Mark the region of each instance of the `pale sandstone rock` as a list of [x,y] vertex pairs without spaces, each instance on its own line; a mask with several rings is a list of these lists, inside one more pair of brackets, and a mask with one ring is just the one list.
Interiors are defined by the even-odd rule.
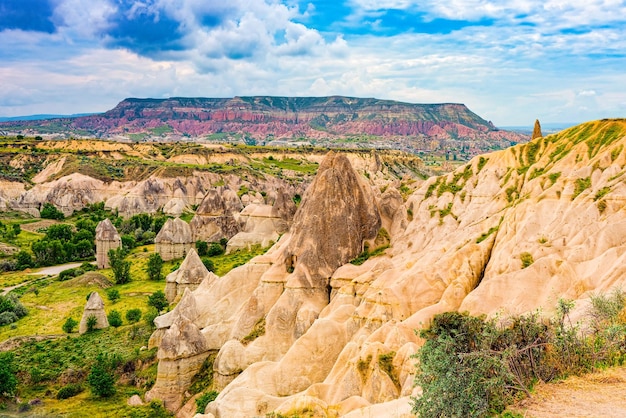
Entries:
[[155,248],[164,261],[185,257],[191,248],[194,242],[189,224],[179,218],[168,219],[160,231],[155,238]]
[[81,320],[79,326],[79,333],[84,334],[87,330],[87,319],[92,315],[96,317],[97,321],[93,329],[98,329],[107,328],[109,325],[107,317],[104,308],[104,303],[98,292],[92,292],[85,306]]
[[236,234],[240,230],[240,226],[235,217],[243,208],[241,201],[235,192],[227,187],[210,188],[196,211],[196,214],[190,223],[193,233],[194,241],[199,240],[203,240],[209,242],[216,242],[223,238],[229,239]]
[[191,290],[195,290],[205,278],[211,281],[216,280],[217,276],[213,273],[208,271],[194,248],[190,248],[183,262],[177,270],[167,275],[166,280],[165,295],[170,304],[187,289]]
[[122,246],[121,239],[115,227],[108,218],[107,218],[97,224],[95,240],[96,246],[96,262],[99,269],[110,268],[109,262],[108,253],[111,249],[115,249]]
[[143,404],[143,402],[139,396],[140,395],[133,395],[128,399],[127,404],[130,406],[142,406]]
[[281,234],[285,233],[288,229],[288,225],[281,217],[278,211],[272,205],[262,205],[253,203],[245,207],[238,216],[239,222],[243,225],[242,230],[232,237],[228,242],[226,252],[229,253],[235,250],[244,249],[248,249],[255,245],[259,245],[266,247],[277,241]]

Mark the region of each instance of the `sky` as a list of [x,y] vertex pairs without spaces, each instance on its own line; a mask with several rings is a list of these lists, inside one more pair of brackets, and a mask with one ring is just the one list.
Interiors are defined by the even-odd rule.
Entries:
[[477,114],[499,126],[530,125],[538,118],[542,123],[579,122],[610,117],[626,117],[626,0],[297,0],[0,0],[0,116],[105,112],[127,97],[225,97],[262,95],[285,96],[319,96],[338,95],[379,98],[415,103],[464,103]]

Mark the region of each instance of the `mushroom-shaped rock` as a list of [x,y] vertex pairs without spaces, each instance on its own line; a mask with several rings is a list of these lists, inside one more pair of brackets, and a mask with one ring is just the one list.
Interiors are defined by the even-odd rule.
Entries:
[[96,241],[96,259],[98,268],[102,269],[109,267],[108,253],[111,249],[115,249],[121,246],[121,239],[115,227],[107,217],[97,225],[96,230],[95,243]]
[[178,316],[174,321],[171,326],[165,333],[159,346],[158,354],[159,362],[157,374],[158,378],[155,384],[145,397],[148,402],[154,399],[161,399],[168,410],[175,411],[181,407],[185,390],[190,386],[193,378],[200,369],[204,361],[209,355],[208,347],[205,339],[197,326],[189,319],[183,316]]
[[170,303],[174,301],[178,296],[182,294],[185,289],[195,290],[206,277],[213,280],[218,276],[209,272],[198,255],[194,248],[190,248],[181,266],[175,271],[169,274],[166,278],[165,296]]
[[209,190],[196,211],[196,214],[190,223],[194,236],[194,240],[217,241],[223,238],[229,239],[241,230],[239,224],[235,217],[243,208],[242,202],[234,191],[226,187],[220,187]]
[[187,252],[191,249],[193,241],[190,225],[179,218],[170,219],[165,223],[155,239],[155,244],[156,250],[165,261],[184,257]]
[[82,318],[79,327],[79,333],[82,334],[88,331],[88,325],[87,327],[88,318],[92,316],[96,318],[96,322],[93,329],[100,329],[108,327],[109,325],[104,308],[104,303],[98,292],[92,292],[85,306]]

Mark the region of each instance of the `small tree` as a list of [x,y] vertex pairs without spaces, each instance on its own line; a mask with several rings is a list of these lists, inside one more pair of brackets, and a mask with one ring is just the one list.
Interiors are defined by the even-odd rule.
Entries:
[[208,249],[208,245],[206,241],[198,240],[195,245],[196,245],[197,254],[202,257],[203,256],[207,255]]
[[149,256],[147,267],[148,279],[156,281],[163,279],[162,269],[163,265],[163,260],[159,253],[154,253]]
[[115,328],[116,328],[122,325],[122,318],[120,313],[116,310],[112,310],[107,316],[108,321],[111,326]]
[[165,296],[164,291],[158,290],[148,297],[148,305],[155,308],[159,312],[169,305],[169,303]]
[[17,387],[18,382],[16,376],[15,377],[16,369],[14,362],[14,357],[13,353],[9,352],[0,352],[0,396],[5,394],[9,396],[14,394]]
[[48,202],[45,202],[40,212],[40,217],[44,219],[53,219],[60,220],[65,218],[64,214],[60,211],[52,204]]
[[68,317],[62,327],[63,331],[67,333],[72,333],[78,324],[78,321],[74,320],[72,317]]
[[140,309],[136,308],[127,311],[125,315],[127,321],[132,324],[137,322],[141,319],[142,313]]
[[207,269],[208,271],[213,272],[215,271],[215,267],[213,262],[211,259],[207,258],[203,258],[202,261],[204,265]]
[[94,315],[90,315],[89,317],[88,315],[86,322],[87,328],[87,332],[91,332],[94,331],[98,321],[97,322],[97,317]]
[[31,255],[28,251],[21,250],[21,251],[17,253],[16,258],[17,263],[16,268],[18,270],[23,270],[34,266],[34,263]]
[[124,284],[130,282],[130,262],[125,259],[127,252],[122,246],[118,248],[109,250],[108,255],[111,268],[112,268],[116,284]]
[[115,392],[115,385],[114,387],[115,380],[111,368],[110,362],[107,357],[107,356],[101,353],[97,356],[95,364],[92,367],[87,380],[93,394],[100,397],[111,397]]
[[120,294],[118,290],[116,289],[111,288],[111,289],[106,290],[107,298],[108,298],[110,302],[115,303],[120,299]]

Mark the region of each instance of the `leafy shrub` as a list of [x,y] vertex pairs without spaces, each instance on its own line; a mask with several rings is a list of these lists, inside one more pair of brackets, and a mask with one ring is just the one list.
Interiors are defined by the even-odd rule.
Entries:
[[18,319],[17,315],[13,312],[9,311],[5,311],[5,312],[0,313],[0,326],[5,325],[7,325],[16,322]]
[[215,391],[211,391],[201,395],[200,397],[195,400],[197,406],[196,411],[196,413],[203,414],[204,414],[207,405],[215,400],[219,394],[219,393]]
[[220,243],[214,242],[212,242],[209,246],[207,253],[208,256],[215,256],[224,254],[225,250],[224,245],[223,247]]
[[108,320],[110,326],[117,328],[122,325],[122,318],[120,313],[116,310],[112,310],[107,316],[107,320]]
[[128,322],[132,324],[137,322],[141,319],[142,315],[142,311],[137,308],[133,308],[135,309],[131,309],[126,312],[125,317]]
[[122,247],[117,248],[109,250],[108,254],[110,266],[113,271],[114,277],[116,284],[124,284],[130,282],[130,267],[131,263],[125,259],[127,254],[127,250]]
[[113,303],[116,303],[120,298],[120,294],[118,290],[116,289],[111,288],[106,290],[107,299]]
[[22,250],[17,253],[16,258],[17,265],[16,266],[16,270],[23,270],[27,268],[34,267],[34,262],[30,253],[26,251]]
[[145,323],[151,328],[155,328],[154,320],[158,315],[159,317],[159,313],[155,308],[151,307],[150,307],[144,315],[143,315]]
[[524,269],[528,267],[534,263],[533,255],[527,252],[524,252],[520,254],[520,258],[522,263],[522,269]]
[[88,383],[93,394],[100,397],[109,397],[115,394],[115,385],[114,387],[115,379],[113,373],[114,368],[112,362],[106,354],[100,353],[96,358],[96,362],[91,368],[88,378]]
[[65,218],[64,214],[60,211],[52,204],[48,202],[45,202],[40,212],[40,217],[44,219],[50,219],[61,220]]
[[57,392],[56,399],[60,400],[67,399],[71,397],[75,396],[84,391],[84,389],[82,385],[78,384],[69,384],[63,387]]
[[212,260],[207,258],[202,258],[202,261],[204,265],[207,269],[208,271],[213,272],[215,271],[215,266]]
[[163,279],[162,267],[163,267],[163,260],[159,253],[154,253],[149,256],[147,267],[147,271],[149,280],[159,281]]
[[9,352],[0,352],[0,395],[6,394],[7,395],[13,395],[17,387],[18,380],[15,374],[17,369],[14,363],[14,357],[13,353]]
[[97,318],[95,315],[91,315],[87,317],[86,324],[87,328],[87,332],[93,332],[97,324]]
[[148,305],[155,308],[160,313],[165,307],[169,306],[169,303],[165,296],[164,291],[158,290],[150,295],[148,298]]
[[63,331],[67,333],[72,333],[78,324],[78,321],[74,320],[72,317],[68,317],[62,327]]
[[195,245],[198,255],[202,257],[203,256],[207,255],[208,249],[208,245],[206,241],[198,240]]

